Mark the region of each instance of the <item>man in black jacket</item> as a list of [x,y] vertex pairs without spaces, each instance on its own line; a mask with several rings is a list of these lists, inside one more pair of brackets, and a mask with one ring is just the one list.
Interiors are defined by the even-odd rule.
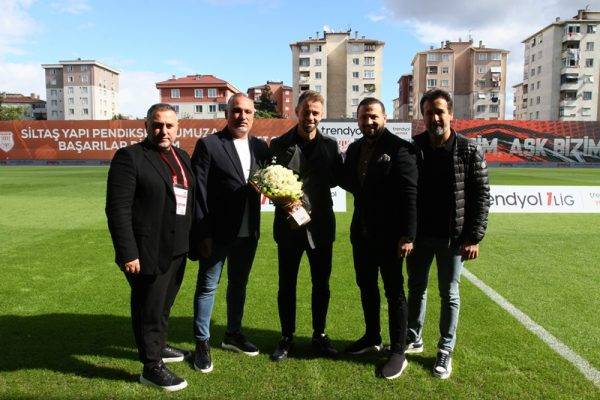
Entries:
[[403,287],[402,260],[411,252],[416,231],[416,216],[417,176],[416,158],[413,146],[385,129],[386,116],[383,104],[375,98],[364,98],[358,106],[358,124],[364,137],[348,146],[344,167],[344,187],[354,195],[354,212],[351,227],[351,238],[357,283],[360,289],[366,328],[365,335],[348,347],[345,351],[351,354],[360,354],[373,349],[379,350],[381,346],[380,321],[380,301],[378,278],[381,271],[388,307],[391,350],[389,359],[380,372],[387,380],[399,377],[407,365],[404,353],[406,337],[406,301]]
[[285,134],[272,140],[270,144],[271,153],[276,162],[294,171],[302,182],[304,195],[302,201],[303,205],[310,213],[310,222],[300,228],[291,221],[284,205],[276,205],[273,233],[278,248],[279,276],[278,304],[282,333],[282,338],[271,357],[275,362],[286,359],[292,346],[293,335],[295,331],[297,278],[302,254],[306,252],[310,266],[312,285],[312,323],[313,331],[312,346],[319,354],[334,358],[338,353],[325,333],[325,327],[330,295],[329,282],[332,266],[332,249],[335,238],[335,217],[332,207],[331,188],[337,186],[337,175],[341,171],[342,161],[336,140],[322,135],[317,128],[323,115],[324,99],[319,93],[305,90],[299,98],[296,110],[298,124]]
[[407,260],[409,299],[409,308],[407,353],[423,352],[422,330],[425,317],[428,275],[434,255],[437,263],[439,293],[441,298],[440,333],[437,356],[433,371],[438,378],[447,379],[452,372],[452,354],[455,344],[460,302],[459,291],[459,282],[463,261],[478,258],[479,244],[485,233],[490,200],[487,170],[482,150],[475,142],[456,133],[451,127],[453,104],[450,94],[438,88],[424,93],[420,105],[427,131],[414,137],[419,170],[418,228],[414,251]]
[[163,363],[170,361],[181,361],[190,353],[166,345],[168,319],[170,311],[183,279],[192,213],[194,178],[187,153],[173,146],[177,134],[178,124],[175,111],[169,104],[155,104],[148,111],[146,121],[147,136],[144,141],[118,150],[113,157],[108,174],[106,205],[108,224],[116,254],[115,261],[124,272],[131,287],[131,311],[134,335],[140,358],[144,366],[139,382],[171,391],[179,390],[187,387],[187,382],[173,374]]
[[267,143],[249,134],[253,124],[255,110],[253,101],[240,92],[229,99],[226,112],[227,126],[221,131],[198,140],[192,158],[192,163],[197,181],[196,209],[191,237],[190,259],[199,259],[199,269],[194,304],[194,333],[196,341],[194,367],[205,374],[213,369],[209,345],[211,316],[216,292],[225,261],[227,260],[228,285],[227,290],[227,327],[221,347],[253,356],[260,354],[258,348],[246,339],[242,332],[242,322],[246,293],[246,286],[254,258],[260,231],[260,196],[248,183],[248,178],[257,167],[267,161],[269,153]]

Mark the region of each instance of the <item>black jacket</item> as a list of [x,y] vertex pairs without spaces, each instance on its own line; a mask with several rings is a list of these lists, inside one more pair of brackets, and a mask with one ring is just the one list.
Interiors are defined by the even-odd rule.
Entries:
[[[140,260],[140,274],[154,275],[163,273],[169,268],[172,258],[178,254],[173,254],[174,248],[187,248],[187,243],[174,243],[173,235],[175,226],[176,206],[171,174],[158,152],[146,139],[146,141],[119,149],[115,154],[110,165],[107,182],[106,206],[105,210],[115,251],[115,262],[120,265],[136,259]],[[188,154],[183,150],[173,147],[187,172],[189,188],[188,197],[187,217],[184,229],[188,232],[191,224],[194,189],[194,179]]]
[[[477,244],[483,239],[486,230],[490,203],[490,192],[487,168],[482,150],[476,142],[452,131],[456,138],[453,148],[453,163],[452,167],[454,171],[452,185],[453,189],[451,198],[452,204],[451,215],[450,238],[455,245],[470,244]],[[417,161],[420,169],[424,161],[422,149],[430,144],[427,131],[413,137],[417,152]],[[419,213],[427,212],[419,208]],[[419,186],[426,183],[419,182]]]
[[[192,165],[196,174],[197,186],[196,205],[190,245],[190,259],[197,259],[198,255],[197,251],[200,240],[211,237],[215,243],[223,245],[233,242],[237,237],[242,222],[246,201],[249,207],[249,226],[251,238],[258,239],[260,231],[260,196],[246,181],[242,170],[242,166],[230,133],[226,129],[198,140],[192,156]],[[269,151],[266,142],[253,136],[249,136],[249,141],[251,160],[251,172],[269,159]]]
[[284,166],[294,171],[302,182],[304,195],[303,201],[310,210],[311,221],[300,229],[292,229],[287,219],[287,212],[280,207],[276,207],[273,229],[274,240],[279,243],[302,240],[306,239],[307,231],[309,232],[316,247],[329,245],[335,241],[335,217],[332,207],[331,188],[338,185],[338,176],[341,172],[342,160],[336,140],[330,137],[322,135],[318,130],[314,147],[307,157],[297,145],[297,125],[282,136],[272,139],[270,143],[271,154],[275,159],[277,164]]
[[351,242],[366,238],[377,241],[383,244],[393,245],[402,237],[414,238],[416,233],[417,167],[414,147],[408,142],[396,136],[386,129],[378,140],[369,163],[363,185],[361,186],[358,177],[358,165],[362,143],[365,141],[364,137],[354,142],[348,147],[344,164],[344,183],[340,186],[354,194],[354,212],[351,227]]

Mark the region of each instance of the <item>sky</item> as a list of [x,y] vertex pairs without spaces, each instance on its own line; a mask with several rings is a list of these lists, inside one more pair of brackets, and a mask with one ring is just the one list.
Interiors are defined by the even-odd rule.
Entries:
[[509,49],[507,81],[507,117],[512,115],[512,85],[521,82],[523,67],[523,40],[560,17],[564,19],[577,15],[577,10],[589,5],[591,10],[600,10],[600,0],[415,0],[326,1],[246,0],[112,1],[76,0],[0,0],[0,92],[39,94],[45,99],[44,74],[41,64],[79,58],[97,60],[120,71],[119,112],[141,118],[149,106],[159,100],[155,82],[191,74],[212,74],[231,83],[242,91],[270,80],[292,84],[292,62],[289,44],[313,36],[327,26],[336,31],[355,30],[361,36],[384,41],[382,101],[392,110],[392,100],[398,96],[398,80],[401,75],[412,71],[411,62],[416,52],[439,46],[441,41],[472,38],[476,45],[480,39],[487,47]]

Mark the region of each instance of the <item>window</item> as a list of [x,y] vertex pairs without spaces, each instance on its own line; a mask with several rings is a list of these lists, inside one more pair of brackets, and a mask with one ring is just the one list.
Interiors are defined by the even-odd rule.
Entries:
[[370,93],[375,92],[376,88],[375,89],[375,84],[365,84],[364,87],[364,91]]
[[591,108],[582,108],[581,115],[584,116],[591,116]]
[[540,119],[539,116],[539,111],[536,111],[536,119],[539,120]]
[[55,106],[54,107],[58,106],[58,100],[51,100],[51,106]]
[[478,73],[481,74],[485,74],[486,70],[486,67],[482,65],[478,66]]
[[50,80],[50,84],[52,85],[56,85],[57,84],[57,80],[53,78],[53,79]]
[[217,96],[217,89],[213,88],[209,88],[207,91],[207,96],[210,98],[216,98]]
[[583,79],[584,83],[593,83],[594,81],[594,80],[593,76],[589,75],[584,75]]
[[436,53],[428,53],[427,56],[427,61],[439,61],[438,54]]
[[322,59],[320,58],[316,58],[315,61],[315,66],[321,66],[322,64]]
[[564,107],[560,107],[559,110],[559,115],[560,117],[564,117],[565,115],[565,109]]
[[171,96],[169,97],[174,98],[180,98],[180,90],[178,89],[171,89]]
[[212,113],[216,113],[217,111],[217,105],[211,104],[213,105],[209,105],[209,112]]
[[179,105],[172,105],[172,106],[177,114],[178,112],[179,114]]
[[308,58],[299,58],[299,66],[304,67],[310,66],[310,59]]
[[81,104],[84,105],[88,105],[88,98],[86,97],[81,97],[80,100]]
[[441,87],[448,87],[449,85],[449,80],[441,80]]
[[543,34],[540,34],[538,37],[538,42],[541,43],[543,42]]
[[481,61],[487,61],[488,59],[488,54],[486,53],[478,53],[478,60]]
[[499,106],[497,105],[490,105],[489,112],[492,113],[498,113],[499,111]]
[[322,73],[320,72],[315,72],[315,79],[321,79],[322,75]]
[[86,65],[81,65],[80,70],[83,72],[88,70],[88,66]]
[[317,52],[321,52],[322,50],[322,45],[315,45],[315,51]]
[[197,98],[203,98],[203,89],[195,89],[194,92],[194,97]]
[[89,113],[89,109],[87,108],[83,108],[83,113],[84,115],[88,115]]
[[536,104],[540,104],[541,100],[541,98],[542,97],[538,96],[536,98]]
[[54,69],[49,69],[48,71],[50,75],[54,75],[56,74],[56,70]]
[[68,98],[68,103],[69,105],[73,105],[74,103],[74,98]]
[[74,108],[69,108],[69,115],[74,115],[75,113],[75,112]]
[[354,98],[351,100],[351,104],[354,106],[357,106],[359,104],[359,100],[358,98]]
[[477,108],[477,112],[480,113],[484,113],[486,110],[486,105],[478,105]]
[[566,35],[579,34],[580,32],[580,25],[568,25],[566,26],[565,27],[565,33]]
[[542,70],[542,66],[538,66],[537,68],[537,72],[538,76],[540,74]]
[[352,73],[352,77],[355,78],[359,78],[359,72],[357,71],[353,71]]
[[84,87],[80,87],[81,93],[83,93],[87,94],[88,92],[88,87],[86,86],[82,86]]
[[375,64],[375,57],[364,57],[364,65],[367,66],[374,66]]
[[436,66],[427,66],[427,74],[437,74],[438,72],[438,67]]
[[588,91],[584,91],[583,94],[583,100],[592,100],[592,92]]
[[55,89],[51,89],[50,91],[50,95],[52,96],[56,96],[57,94],[57,90]]
[[442,67],[441,69],[441,73],[444,74],[448,74],[449,72],[449,67]]
[[353,58],[352,61],[353,65],[359,65],[359,58]]
[[73,94],[74,92],[74,87],[68,87],[67,91],[69,95],[70,94]]
[[585,65],[587,67],[593,67],[593,60],[592,58],[588,58],[587,60],[586,58]]
[[310,50],[310,46],[307,44],[302,44],[304,45],[300,45],[299,48],[300,53],[308,53]]
[[437,80],[435,79],[427,79],[427,87],[436,87],[437,85]]
[[586,51],[593,51],[594,49],[594,42],[586,42]]
[[67,72],[71,72],[73,71],[73,67],[70,65],[68,66],[66,66],[66,70]]
[[352,85],[352,91],[355,92],[359,92],[359,85]]
[[535,68],[532,68],[530,72],[530,76],[532,77],[535,76],[535,72],[536,72]]
[[352,112],[352,118],[355,119],[357,118],[357,112],[355,111],[356,112]]
[[536,90],[539,89],[540,89],[540,81],[537,81],[536,86]]
[[375,44],[365,44],[364,47],[364,51],[367,52],[371,52],[375,51],[376,47]]
[[53,110],[52,112],[52,116],[54,117],[58,117],[58,112],[57,110]]
[[478,86],[482,88],[486,86],[486,80],[481,79],[479,80],[478,81]]
[[195,105],[195,112],[198,113],[202,113],[203,111],[203,106],[201,105]]
[[532,107],[533,103],[533,98],[534,97],[530,98],[530,104]]
[[74,77],[69,75],[68,77],[67,75],[67,81],[71,83],[74,82]]
[[375,77],[375,71],[373,70],[365,70],[364,73],[364,78],[367,79],[374,79]]
[[445,62],[449,61],[450,55],[451,54],[446,53],[442,53],[441,58],[442,61],[447,61]]
[[597,26],[595,25],[587,25],[587,32],[588,34],[592,34],[596,33],[597,29]]
[[533,63],[535,60],[535,54],[532,54],[531,57],[531,62]]
[[314,90],[319,93],[321,92],[322,88],[322,86],[320,85],[315,85],[314,88],[315,88]]
[[88,75],[82,75],[81,78],[81,82],[84,83],[88,83],[89,79]]
[[350,50],[355,53],[357,52],[361,52],[362,50],[362,49],[361,45],[357,44],[352,44]]
[[493,52],[495,53],[491,53],[491,60],[498,61],[501,59],[501,53],[497,52]]

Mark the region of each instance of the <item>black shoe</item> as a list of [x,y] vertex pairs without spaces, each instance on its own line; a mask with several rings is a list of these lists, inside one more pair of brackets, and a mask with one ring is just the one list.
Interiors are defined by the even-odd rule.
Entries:
[[210,350],[210,346],[208,340],[204,341],[197,341],[195,350],[193,363],[195,369],[203,373],[208,373],[213,370],[213,366],[211,358]]
[[293,345],[293,338],[289,337],[283,336],[279,342],[275,350],[271,356],[271,361],[282,361],[288,358],[289,353]]
[[144,367],[143,372],[139,379],[142,384],[159,388],[169,391],[177,391],[187,387],[187,382],[170,371],[162,361],[159,364],[150,368]]
[[161,349],[160,355],[164,363],[175,362],[179,362],[183,361],[191,356],[191,351],[181,349],[173,347],[167,344],[163,349]]
[[243,353],[250,356],[255,356],[259,354],[259,351],[257,347],[246,339],[244,335],[240,333],[236,334],[226,334],[224,339],[222,343],[222,348],[234,351]]
[[339,356],[338,350],[334,348],[329,338],[326,334],[322,333],[322,334],[313,335],[311,344],[312,344],[313,349],[321,355],[325,357],[335,358]]
[[365,335],[350,345],[344,351],[349,354],[356,355],[362,354],[371,351],[375,351],[377,352],[381,350],[382,346],[381,338],[371,338]]
[[452,370],[452,352],[447,350],[439,349],[437,353],[436,359],[433,370],[434,375],[442,379],[446,379],[450,377]]
[[381,371],[381,375],[385,378],[390,380],[399,377],[406,368],[408,363],[403,353],[392,353],[386,364],[382,367]]

